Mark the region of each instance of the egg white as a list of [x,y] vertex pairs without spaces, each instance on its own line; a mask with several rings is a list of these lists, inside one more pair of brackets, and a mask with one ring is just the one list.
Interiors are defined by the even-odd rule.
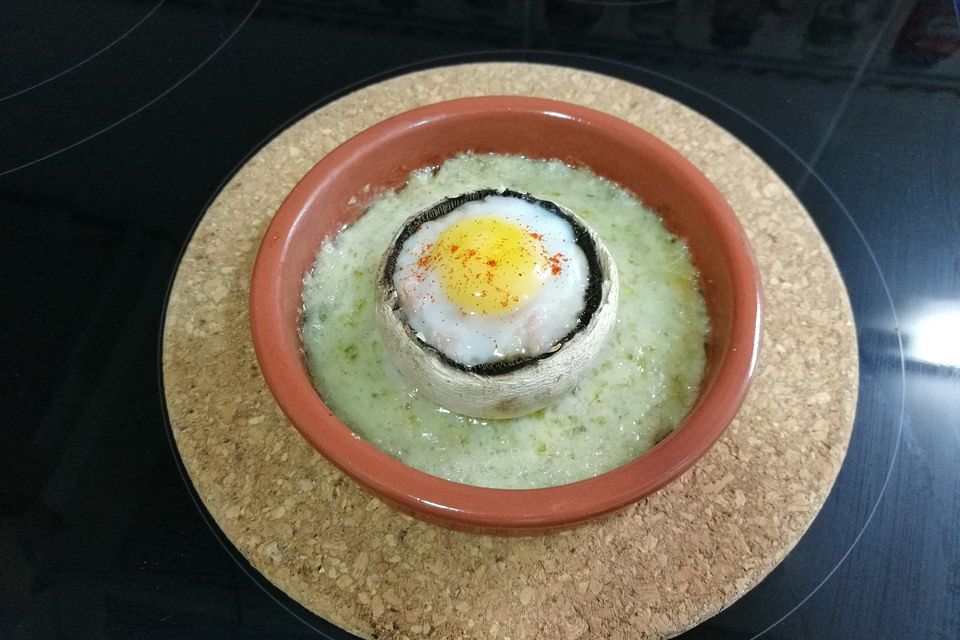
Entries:
[[[455,362],[466,367],[535,357],[554,349],[560,340],[576,327],[584,308],[589,272],[586,256],[576,242],[573,228],[567,220],[537,205],[515,197],[489,196],[482,199],[465,203],[443,216],[425,223],[405,240],[397,256],[392,283],[399,296],[399,302],[407,323],[419,339],[435,348]],[[562,254],[565,258],[559,274],[542,278],[540,287],[513,312],[497,316],[463,311],[446,296],[437,274],[430,269],[413,278],[419,259],[447,228],[463,220],[481,216],[490,216],[513,223],[541,236],[540,240],[547,255]]]

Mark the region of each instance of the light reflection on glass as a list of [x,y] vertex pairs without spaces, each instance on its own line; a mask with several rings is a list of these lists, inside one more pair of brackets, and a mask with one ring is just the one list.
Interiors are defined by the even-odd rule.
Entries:
[[953,302],[939,302],[929,305],[907,325],[907,355],[912,359],[939,366],[956,367],[960,368],[960,304]]

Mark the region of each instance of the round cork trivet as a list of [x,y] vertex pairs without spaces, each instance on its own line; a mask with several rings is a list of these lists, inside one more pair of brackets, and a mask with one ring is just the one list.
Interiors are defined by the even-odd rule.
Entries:
[[[252,158],[220,193],[200,223],[184,255],[170,295],[163,340],[163,377],[172,431],[184,465],[201,499],[228,539],[274,585],[317,615],[363,637],[522,638],[660,638],[680,633],[728,606],[770,572],[797,542],[825,501],[847,449],[855,408],[858,372],[855,332],[845,288],[824,241],[798,200],[770,168],[733,136],[703,116],[655,92],[610,77],[562,67],[511,63],[463,65],[422,71],[370,86],[326,105],[288,128]],[[287,422],[264,384],[252,348],[247,316],[248,285],[255,254],[267,224],[290,189],[322,156],[356,133],[392,115],[428,103],[465,96],[492,94],[534,95],[588,105],[640,125],[680,151],[717,185],[742,221],[757,256],[765,294],[765,320],[761,357],[754,384],[736,420],[708,454],[681,478],[620,514],[556,535],[528,538],[486,537],[444,530],[403,516],[359,488],[311,448]]]

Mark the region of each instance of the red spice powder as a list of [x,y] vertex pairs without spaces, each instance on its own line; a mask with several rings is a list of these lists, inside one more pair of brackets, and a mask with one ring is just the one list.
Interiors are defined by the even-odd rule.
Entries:
[[[485,297],[490,293],[496,297],[499,306],[506,308],[520,301],[518,296],[512,296],[506,291],[494,285],[496,274],[496,269],[506,266],[496,259],[490,259],[473,249],[461,251],[460,245],[452,244],[450,248],[450,254],[457,254],[456,258],[465,268],[473,260],[481,261],[490,268],[474,276],[477,281],[471,284],[476,286],[481,297]],[[427,277],[427,270],[434,266],[436,256],[432,252],[433,244],[427,243],[420,248],[417,265],[420,269],[410,276],[421,282]],[[548,256],[544,247],[541,243],[539,247],[542,263],[548,268],[550,275],[559,276],[563,270],[563,263],[569,259],[562,253],[558,253]],[[530,231],[527,235],[536,240],[541,240],[543,235]],[[480,287],[481,283],[493,288],[492,292]],[[524,274],[517,272],[519,278]],[[467,314],[462,309],[460,313]]]
[[432,243],[425,243],[421,248],[419,257],[417,261],[418,267],[424,268],[428,266],[431,262],[432,258],[430,250],[432,246]]
[[567,260],[563,253],[556,253],[547,258],[547,263],[548,262],[550,266],[550,270],[551,274],[555,276],[559,275],[562,271],[561,263]]

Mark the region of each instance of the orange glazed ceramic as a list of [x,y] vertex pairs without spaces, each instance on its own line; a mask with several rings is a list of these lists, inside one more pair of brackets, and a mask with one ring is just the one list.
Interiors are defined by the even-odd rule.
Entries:
[[[265,380],[283,411],[307,441],[337,467],[367,489],[403,511],[441,525],[485,533],[532,533],[559,529],[619,510],[654,492],[684,472],[710,448],[736,415],[748,388],[758,355],[761,320],[761,296],[758,272],[742,227],[716,187],[679,153],[644,130],[605,113],[570,104],[536,98],[506,96],[466,98],[426,106],[392,117],[356,135],[327,155],[307,173],[282,204],[264,236],[252,274],[250,316],[254,346]],[[660,215],[668,229],[686,241],[698,271],[710,319],[707,365],[697,404],[676,430],[644,455],[616,469],[593,478],[550,488],[513,490],[484,488],[447,481],[407,466],[358,437],[329,410],[313,387],[301,349],[299,329],[303,277],[312,265],[321,242],[364,213],[365,205],[381,191],[402,186],[412,171],[441,164],[445,160],[466,151],[520,155],[582,165],[628,189]]]

